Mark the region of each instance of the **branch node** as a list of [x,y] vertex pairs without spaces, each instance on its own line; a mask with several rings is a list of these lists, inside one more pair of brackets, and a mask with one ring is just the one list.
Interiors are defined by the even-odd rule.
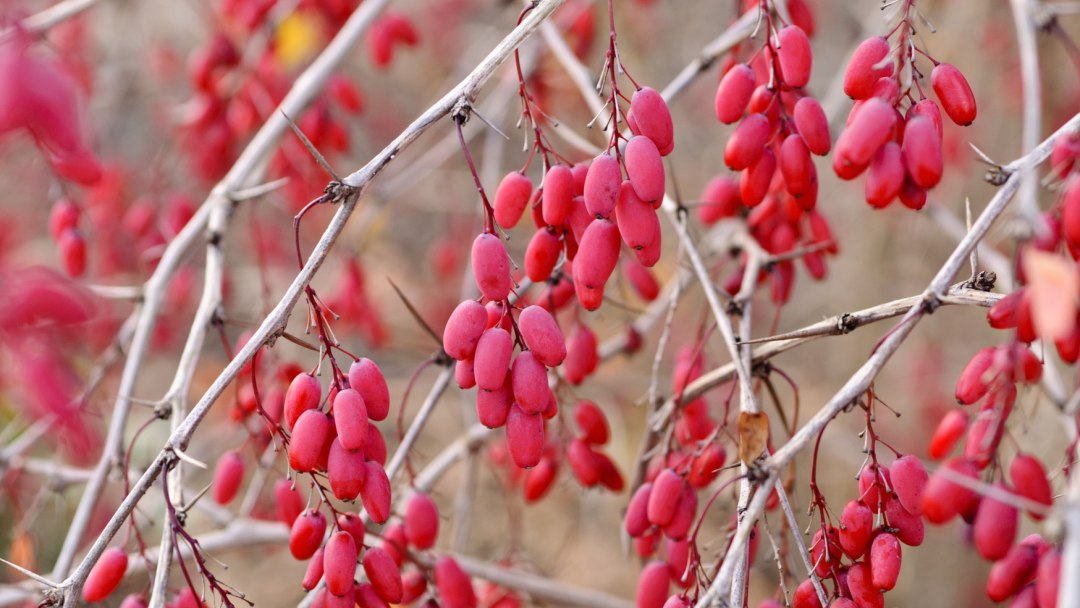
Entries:
[[963,287],[985,292],[991,291],[995,285],[997,277],[995,272],[987,271],[980,271],[964,283]]

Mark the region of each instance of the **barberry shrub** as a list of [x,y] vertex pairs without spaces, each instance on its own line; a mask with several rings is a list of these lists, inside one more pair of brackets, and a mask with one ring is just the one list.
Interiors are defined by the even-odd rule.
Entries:
[[0,605],[238,606],[502,608],[548,606],[877,608],[887,605],[1080,605],[1068,566],[1080,558],[1075,470],[1080,333],[1080,135],[1073,16],[1067,7],[968,3],[733,0],[715,3],[662,0],[415,1],[355,0],[212,0],[187,7],[98,1],[15,0],[0,7],[0,472],[2,476]]

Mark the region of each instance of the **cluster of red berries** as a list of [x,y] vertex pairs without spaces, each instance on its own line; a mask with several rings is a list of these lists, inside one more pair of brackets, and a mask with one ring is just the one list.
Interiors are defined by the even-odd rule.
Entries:
[[[664,200],[665,174],[662,158],[673,150],[674,142],[670,113],[662,97],[652,88],[642,87],[633,94],[626,120],[635,135],[626,141],[624,149],[605,152],[589,162],[574,165],[554,164],[545,172],[542,188],[534,192],[532,183],[522,171],[508,173],[500,183],[494,198],[494,220],[504,229],[515,227],[528,207],[537,228],[526,250],[525,273],[534,282],[550,280],[564,250],[566,257],[560,273],[573,278],[573,292],[584,309],[595,310],[602,304],[605,285],[617,266],[623,242],[643,267],[653,267],[659,259],[662,245],[660,223],[655,211]],[[559,293],[549,291],[557,309],[570,298],[570,284],[566,283]]]
[[[902,545],[920,546],[924,538],[922,502],[928,476],[921,462],[911,454],[897,458],[890,467],[877,463],[863,468],[858,478],[859,496],[847,503],[841,513],[838,528],[828,522],[816,532],[809,551],[815,574],[820,580],[833,582],[831,608],[879,608],[885,605],[884,593],[894,588],[900,572],[902,557]],[[797,587],[793,597],[793,607],[798,608],[823,608],[813,581],[807,579]]]
[[[700,198],[699,219],[706,224],[738,215],[743,207],[751,209],[747,223],[755,240],[771,255],[781,255],[791,252],[801,245],[809,249],[800,256],[813,278],[820,280],[826,275],[825,254],[835,254],[838,250],[824,218],[815,211],[818,192],[818,178],[812,155],[828,155],[832,145],[827,118],[820,104],[803,90],[810,80],[813,58],[808,35],[800,25],[788,25],[775,32],[749,63],[731,64],[722,77],[716,91],[715,106],[717,119],[724,124],[739,123],[725,145],[724,160],[729,169],[741,172],[738,179],[723,175],[715,177],[706,186]],[[795,276],[794,260],[782,259],[758,278],[759,283],[772,277],[772,301],[782,304],[789,299]],[[725,286],[729,293],[738,292],[743,279],[741,270],[730,276]]]
[[[938,101],[926,98],[917,80],[914,90],[900,79],[906,68],[917,77],[921,77],[914,63],[914,54],[906,51],[909,29],[906,18],[898,32],[903,48],[893,65],[890,59],[891,49],[889,40],[884,37],[870,37],[857,47],[847,67],[844,78],[844,92],[856,102],[848,116],[845,129],[837,141],[833,159],[833,169],[841,179],[852,180],[868,170],[865,188],[865,199],[872,207],[883,208],[898,199],[910,209],[920,209],[925,205],[927,192],[941,181],[944,167],[942,110],[956,125],[967,126],[975,120],[977,109],[971,88],[960,70],[951,64],[934,62],[930,80]],[[906,113],[900,113],[906,100]]]

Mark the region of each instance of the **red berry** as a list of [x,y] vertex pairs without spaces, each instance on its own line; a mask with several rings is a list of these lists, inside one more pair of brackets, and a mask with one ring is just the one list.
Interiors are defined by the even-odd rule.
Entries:
[[943,156],[941,139],[930,119],[920,116],[914,116],[906,122],[904,133],[903,155],[908,174],[916,185],[925,189],[933,188],[940,181],[943,170]]
[[[620,236],[616,224],[606,219],[597,219],[590,223],[580,242],[575,265],[574,279],[584,287],[591,289],[602,289],[614,270],[619,256]],[[582,294],[579,289],[578,296],[582,300]]]
[[328,592],[336,596],[351,596],[353,591],[353,581],[356,568],[357,552],[357,547],[353,538],[348,532],[340,531],[331,536],[327,542],[323,554],[323,569]]
[[495,220],[503,229],[511,229],[518,223],[526,208],[532,195],[533,186],[529,178],[520,172],[514,171],[506,175],[500,183],[495,193],[493,206]]
[[715,102],[715,108],[717,119],[723,124],[733,124],[741,118],[755,89],[755,76],[753,70],[745,64],[737,64],[730,69],[721,80],[716,91]]
[[892,487],[901,505],[910,513],[916,515],[922,514],[919,505],[923,491],[928,480],[928,474],[920,461],[912,455],[906,455],[896,460],[889,468]]
[[448,355],[459,361],[472,358],[479,342],[487,326],[488,312],[484,306],[473,300],[465,300],[458,305],[450,316],[443,331],[443,348]]
[[845,72],[843,90],[848,96],[856,100],[865,99],[871,95],[875,85],[880,78],[891,74],[892,70],[891,64],[882,65],[883,61],[890,52],[890,45],[887,39],[879,36],[866,39],[857,47],[852,56]]
[[363,399],[358,391],[348,388],[339,391],[334,398],[333,407],[334,421],[338,439],[344,449],[351,451],[362,451],[366,443],[368,432],[368,423],[367,409]]
[[747,207],[754,207],[761,203],[768,192],[777,168],[777,158],[771,149],[766,148],[758,159],[742,172],[740,180],[740,198]]
[[385,470],[379,462],[369,460],[365,465],[364,483],[360,494],[364,508],[375,523],[381,524],[386,522],[390,515],[391,493],[390,482]]
[[554,319],[550,312],[539,306],[534,305],[525,307],[520,314],[518,320],[518,326],[527,347],[544,366],[553,367],[560,365],[566,356],[566,349],[565,340]]
[[488,233],[482,233],[475,238],[472,249],[472,261],[473,273],[481,293],[490,300],[505,300],[511,290],[511,282],[509,260],[504,244],[496,235]]
[[878,151],[871,163],[865,185],[865,199],[872,206],[876,208],[884,208],[894,201],[901,191],[905,180],[905,168],[903,160],[901,147],[894,142],[887,142]]
[[479,422],[489,428],[500,428],[505,424],[513,398],[512,384],[510,374],[505,374],[503,385],[494,390],[480,390],[477,394],[477,411]]
[[384,376],[377,364],[367,358],[362,358],[353,362],[348,373],[350,387],[356,390],[362,397],[365,405],[368,418],[377,421],[385,420],[389,414],[390,404],[390,399],[388,386]]
[[512,338],[508,332],[500,327],[492,327],[484,331],[477,345],[473,361],[475,381],[481,390],[494,391],[502,387],[506,378],[514,348]]
[[874,587],[884,591],[890,590],[895,586],[901,566],[901,558],[902,554],[899,540],[891,533],[880,533],[872,541],[869,560],[871,571],[871,579]]
[[365,458],[362,452],[350,451],[343,447],[339,437],[332,442],[327,464],[327,475],[333,495],[342,500],[353,500],[359,496],[363,487],[366,475]]
[[321,400],[321,383],[312,375],[304,373],[294,377],[285,395],[285,405],[284,409],[286,426],[287,429],[292,429],[300,415],[305,411],[318,408]]
[[629,180],[622,183],[618,200],[616,219],[618,230],[623,240],[631,250],[642,250],[652,243],[659,231],[659,220],[653,206],[639,197]]
[[635,136],[628,141],[625,148],[623,159],[628,179],[639,198],[648,202],[657,201],[663,199],[665,186],[665,173],[662,159],[655,143],[650,138],[643,136]]
[[969,84],[959,69],[949,63],[940,63],[931,71],[931,84],[945,112],[954,123],[963,126],[969,125],[975,120],[977,112],[975,99]]
[[536,466],[542,457],[545,440],[544,419],[540,413],[530,414],[524,412],[520,406],[515,403],[510,408],[506,423],[506,435],[507,443],[512,460],[520,468],[528,468]]
[[654,481],[649,497],[647,513],[649,522],[662,526],[670,522],[676,511],[684,483],[683,479],[671,469],[663,469]]
[[877,152],[886,142],[890,136],[896,120],[896,112],[889,104],[877,98],[871,98],[855,109],[851,123],[839,137],[834,154],[833,166],[839,176],[845,179],[850,179],[858,175],[866,167]]
[[666,156],[672,152],[674,143],[673,134],[673,124],[667,104],[662,97],[656,90],[649,87],[644,87],[637,90],[631,98],[630,110],[634,115],[639,134],[649,138],[654,142],[660,154]]
[[533,282],[540,283],[549,279],[562,251],[563,244],[558,235],[551,228],[540,228],[534,234],[527,247],[524,262],[526,274]]
[[667,565],[661,561],[652,561],[646,565],[639,576],[636,594],[636,608],[663,608],[669,594],[670,578]]
[[790,25],[781,29],[777,34],[778,47],[776,51],[784,84],[792,88],[802,88],[809,82],[812,65],[812,51],[809,40],[803,29],[796,25]]
[[299,472],[311,472],[317,469],[324,451],[329,445],[331,429],[331,423],[329,418],[319,410],[314,409],[304,411],[297,420],[292,431],[288,448],[289,466]]
[[823,109],[815,99],[810,97],[802,97],[795,105],[793,115],[798,134],[802,137],[807,147],[813,154],[821,156],[827,154],[831,148],[831,139],[828,120]]
[[605,153],[596,157],[589,166],[584,183],[584,200],[586,208],[590,217],[610,217],[615,208],[622,181],[622,172],[618,162],[612,154]]
[[561,226],[569,216],[574,195],[574,179],[570,167],[561,164],[551,166],[546,173],[543,182],[543,195],[542,210],[544,222],[552,226]]
[[435,543],[437,537],[439,524],[439,515],[437,507],[434,502],[428,495],[418,492],[410,496],[405,508],[405,514],[403,520],[406,538],[411,545],[422,550],[430,549]]
[[[1003,558],[1012,546],[1015,540],[1018,524],[1018,513],[1016,508],[989,495],[983,497],[977,511],[973,528],[973,540],[976,548],[983,558],[993,561]],[[995,484],[996,488],[1004,492],[1011,492],[1002,484]]]
[[435,567],[435,582],[443,608],[477,608],[477,599],[469,577],[452,557],[444,556],[437,561]]
[[940,469],[930,476],[920,503],[924,518],[932,524],[944,524],[958,514],[968,512],[979,500],[979,496],[971,490],[953,481],[940,472],[945,468],[955,475],[960,475],[974,480],[978,480],[978,470],[971,462],[963,458],[954,458],[945,462]]
[[[1009,469],[1009,476],[1016,491],[1020,496],[1049,507],[1053,505],[1053,492],[1045,470],[1040,461],[1032,455],[1020,453],[1013,460]],[[1028,511],[1032,518],[1036,520],[1043,520],[1044,514]]]
[[122,581],[128,567],[128,556],[121,548],[112,547],[105,550],[91,569],[82,590],[83,599],[90,603],[102,601],[112,594]]
[[401,602],[404,591],[399,567],[391,555],[384,549],[377,547],[372,547],[365,550],[362,562],[364,571],[378,596],[390,604],[396,604]]
[[858,559],[864,555],[870,544],[873,531],[873,513],[866,504],[858,500],[851,500],[844,508],[841,514],[839,533],[839,542],[845,554],[852,559]]
[[751,113],[741,121],[729,138],[725,147],[724,158],[725,164],[733,170],[739,171],[747,168],[759,159],[764,152],[769,139],[770,131],[769,119],[762,113]]
[[244,461],[236,451],[229,451],[222,455],[218,462],[214,472],[213,493],[213,498],[216,503],[223,505],[230,503],[235,497],[243,480],[244,472]]
[[295,519],[291,527],[289,543],[290,551],[294,558],[301,560],[307,560],[314,555],[322,543],[326,528],[326,520],[321,512],[313,509],[308,509]]

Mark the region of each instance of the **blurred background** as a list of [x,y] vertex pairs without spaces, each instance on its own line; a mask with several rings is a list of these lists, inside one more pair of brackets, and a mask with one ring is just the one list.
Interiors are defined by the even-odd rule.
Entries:
[[[228,3],[206,0],[157,3],[100,0],[86,12],[51,29],[35,50],[73,76],[81,103],[82,130],[105,171],[97,185],[81,187],[59,179],[29,133],[15,130],[0,138],[0,294],[16,298],[30,266],[62,267],[47,227],[54,200],[67,196],[84,209],[87,263],[82,285],[133,286],[144,281],[166,241],[181,227],[272,104],[336,29],[335,20],[303,1],[272,3],[270,24],[248,30]],[[1009,2],[920,1],[917,6],[936,31],[918,24],[919,41],[936,59],[956,64],[968,78],[979,102],[979,119],[967,129],[945,124],[946,176],[924,210],[873,209],[863,201],[862,181],[840,182],[825,159],[818,159],[819,207],[841,246],[824,281],[812,281],[800,265],[791,302],[777,309],[764,286],[755,301],[754,337],[796,329],[824,318],[921,292],[955,245],[967,202],[976,215],[994,193],[969,143],[1003,164],[1020,156],[1021,103],[1019,62]],[[392,279],[437,334],[454,305],[471,294],[467,245],[482,227],[479,200],[447,119],[398,156],[373,184],[313,286],[327,301],[349,303],[334,329],[347,351],[376,360],[388,376],[395,412],[381,427],[393,451],[398,407],[411,419],[439,371],[419,368],[438,348],[393,292]],[[641,562],[620,538],[627,493],[581,489],[564,465],[550,495],[532,505],[485,447],[452,468],[432,491],[444,518],[438,546],[632,600]],[[400,1],[391,8],[414,24],[419,44],[397,47],[389,65],[379,66],[368,41],[352,50],[340,74],[363,95],[361,112],[328,95],[297,123],[307,131],[324,129],[320,144],[338,175],[355,171],[468,72],[516,22],[520,6],[495,0]],[[291,135],[267,167],[267,178],[290,177],[288,187],[237,206],[224,243],[228,263],[223,324],[211,332],[191,392],[192,404],[216,376],[242,335],[257,325],[295,275],[291,217],[330,180]],[[1001,342],[979,309],[944,307],[925,319],[876,382],[877,394],[898,416],[880,416],[875,430],[896,449],[924,457],[929,434],[952,402],[953,381],[975,350]],[[738,16],[738,2],[615,0],[620,59],[638,83],[660,89]],[[66,338],[49,337],[64,383],[33,373],[13,339],[0,358],[0,424],[8,441],[42,416],[49,390],[80,392],[133,305],[122,299],[93,296],[94,318]],[[0,514],[0,555],[41,572],[50,570],[82,487],[6,465]],[[886,595],[887,606],[981,606],[987,566],[969,546],[967,526],[956,521],[941,528],[928,527],[925,545],[906,549],[898,589]],[[591,398],[607,413],[613,435],[606,451],[629,480],[645,425],[644,403],[659,331],[652,329],[636,354],[613,357],[581,386],[559,388],[560,405]],[[888,33],[879,2],[806,1],[814,16],[814,71],[808,90],[833,112],[834,139],[851,105],[838,85],[849,53],[865,37]],[[714,65],[672,104],[676,140],[668,183],[692,201],[711,177],[728,172],[721,158],[731,128],[717,123],[711,106],[720,71]],[[773,362],[797,383],[801,422],[814,413],[866,358],[891,323],[887,321],[789,351]],[[476,119],[465,127],[483,184],[491,195],[503,174],[525,164],[516,77],[507,63],[481,94],[478,110],[508,138]],[[1080,17],[1046,7],[1038,37],[1045,137],[1080,108],[1075,34]],[[289,606],[302,599],[303,568],[282,545],[214,553],[218,576],[262,606]],[[202,251],[195,251],[170,287],[167,306],[135,394],[147,403],[160,398],[171,379],[201,288]],[[77,414],[79,423],[52,431],[25,456],[86,471],[96,461],[116,390],[118,366],[113,365]],[[532,90],[555,123],[596,145],[605,141],[574,84],[536,36],[522,48]],[[856,495],[864,419],[856,412],[829,425],[822,446],[817,478],[835,516]],[[1003,450],[1030,450],[1059,472],[1066,438],[1039,389],[1022,389]],[[240,449],[252,470],[261,451],[233,414],[240,389],[233,386],[200,429],[188,453],[212,464],[224,449]],[[249,116],[233,105],[223,118],[233,134],[221,135],[210,116],[223,112],[195,81],[197,59],[222,35],[233,44],[239,67],[226,74],[233,96],[247,100]],[[474,422],[475,392],[450,387],[410,458],[417,471]],[[606,5],[571,1],[554,18],[593,75],[600,74],[607,39]],[[709,311],[698,286],[682,296],[660,364],[660,391],[668,395],[675,352],[697,342]],[[647,305],[620,280],[608,288],[615,303],[581,316],[602,340],[619,336]],[[168,434],[168,424],[152,421],[152,408],[136,406],[130,425],[131,468],[139,470],[151,460]],[[700,548],[707,559],[721,552],[735,494],[728,492],[706,514]],[[767,543],[761,544],[751,578],[751,605],[776,594],[779,577]],[[140,526],[150,547],[160,538],[161,493],[153,490],[139,507]],[[807,453],[797,463],[791,499],[805,527],[810,461]],[[1005,218],[986,241],[1010,265],[1017,225]],[[664,256],[654,272],[663,284],[678,271],[674,230],[664,221]],[[324,205],[307,213],[300,240],[308,252],[332,215]],[[511,257],[520,265],[532,228],[528,221],[508,232]],[[10,20],[45,9],[49,2],[9,0],[0,10]],[[273,357],[311,366],[313,354],[278,340]],[[706,369],[727,363],[726,349],[715,334],[704,345]],[[101,525],[124,494],[119,478],[109,486],[96,518]],[[574,162],[591,157],[556,136],[550,138],[558,152]],[[191,532],[214,530],[212,518],[195,509],[188,521]],[[709,408],[720,417],[730,386],[708,393]],[[802,581],[803,567],[790,555],[788,590]],[[254,514],[274,517],[269,486]],[[302,303],[289,323],[292,334],[304,335]],[[202,488],[210,474],[189,469],[189,487]],[[122,588],[139,592],[147,581],[139,574]],[[1054,190],[1041,189],[1043,209],[1055,204]],[[784,408],[794,407],[795,394],[781,387]],[[711,252],[709,264],[722,268],[724,252]],[[784,431],[774,422],[772,442],[783,443]],[[279,478],[286,468],[280,457],[272,467]],[[1000,275],[998,291],[1008,291],[1009,277]],[[563,313],[564,330],[578,313]],[[1040,530],[1025,518],[1023,533]],[[19,579],[6,569],[0,581]]]

